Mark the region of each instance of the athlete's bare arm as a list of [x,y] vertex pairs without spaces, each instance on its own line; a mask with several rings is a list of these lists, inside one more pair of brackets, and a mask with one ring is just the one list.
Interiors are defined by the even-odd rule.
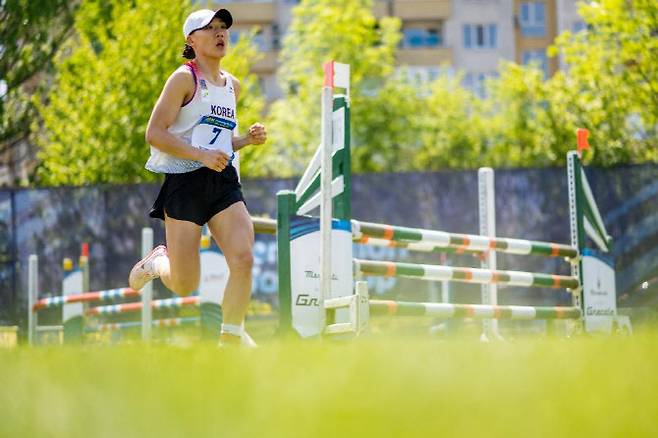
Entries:
[[[264,143],[268,137],[264,126],[260,123],[256,123],[250,126],[247,134],[242,136],[233,136],[232,141],[233,150],[237,151],[250,144],[258,145]],[[232,76],[231,75],[234,88],[236,100],[236,106],[239,96],[241,86],[239,80]]]

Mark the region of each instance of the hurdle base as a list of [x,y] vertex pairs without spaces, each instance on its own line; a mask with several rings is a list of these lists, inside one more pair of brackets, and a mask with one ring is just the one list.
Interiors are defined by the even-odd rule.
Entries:
[[[322,333],[328,335],[351,334],[356,336],[364,332],[367,328],[369,317],[369,304],[367,282],[363,281],[357,281],[355,287],[355,294],[336,298],[328,299],[324,301],[324,307],[326,314],[326,321],[332,321],[332,323],[326,325]],[[334,322],[336,309],[349,309],[349,322],[342,322],[338,323]]]

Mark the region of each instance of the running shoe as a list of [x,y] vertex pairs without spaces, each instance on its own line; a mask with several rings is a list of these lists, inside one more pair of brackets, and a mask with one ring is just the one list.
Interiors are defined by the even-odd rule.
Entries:
[[153,262],[157,256],[167,256],[167,248],[163,245],[159,245],[151,250],[145,257],[135,264],[130,273],[129,278],[129,286],[135,290],[141,290],[145,284],[154,279],[159,277],[158,276],[154,269]]

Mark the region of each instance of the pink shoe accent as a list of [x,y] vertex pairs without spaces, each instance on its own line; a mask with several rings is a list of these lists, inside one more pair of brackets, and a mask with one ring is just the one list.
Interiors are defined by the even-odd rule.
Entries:
[[129,275],[129,286],[135,290],[141,290],[145,284],[154,279],[158,278],[158,274],[154,272],[152,263],[155,258],[161,256],[167,256],[167,251],[165,245],[159,245],[154,248],[142,259],[134,265]]

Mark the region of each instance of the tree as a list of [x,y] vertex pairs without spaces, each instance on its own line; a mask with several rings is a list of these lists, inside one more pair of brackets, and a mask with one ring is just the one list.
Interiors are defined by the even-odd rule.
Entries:
[[268,172],[285,175],[298,174],[302,172],[320,141],[320,93],[323,75],[322,64],[329,60],[350,64],[351,80],[353,167],[356,171],[401,170],[412,158],[402,153],[402,147],[413,142],[413,119],[417,103],[417,91],[404,82],[403,77],[395,74],[395,53],[400,36],[398,19],[387,17],[377,21],[372,13],[372,2],[368,0],[304,0],[294,9],[293,18],[280,55],[281,65],[278,75],[285,97],[272,105],[268,122],[272,140],[268,150]]
[[[47,103],[38,106],[44,125],[33,124],[34,139],[41,148],[38,182],[51,185],[137,182],[153,180],[159,177],[143,169],[150,150],[144,140],[146,125],[153,106],[167,78],[182,62],[183,41],[180,28],[189,10],[189,1],[183,0],[174,2],[142,1],[127,2],[118,0],[109,2],[97,0],[85,2],[76,15],[76,37],[67,44],[57,60],[55,82],[50,91]],[[242,79],[243,86],[240,98],[240,122],[242,126],[257,119],[263,105],[255,78],[248,72],[251,62],[257,59],[256,51],[248,35],[237,43],[222,62],[222,67]]]
[[70,35],[71,26],[77,2],[66,0],[7,0],[0,3],[0,152],[6,151],[29,135],[30,121],[37,115],[29,97],[42,82],[43,78],[40,74],[50,72],[52,59],[63,43]]
[[549,83],[552,100],[560,104],[564,111],[559,112],[562,117],[561,124],[573,129],[577,126],[589,128],[595,146],[593,160],[594,164],[605,165],[652,160],[658,162],[658,55],[658,4],[653,0],[602,0],[595,3],[581,5],[579,11],[587,24],[587,29],[576,33],[567,32],[558,37],[555,47],[550,52],[554,55],[561,54],[568,66],[568,70],[555,76]]
[[575,137],[575,129],[571,132],[565,133],[559,123],[554,123],[556,101],[549,91],[549,84],[544,77],[544,73],[538,65],[522,66],[509,62],[501,63],[499,77],[488,82],[487,111],[483,116],[487,118],[487,136],[488,146],[483,157],[487,166],[515,167],[546,166],[554,165],[565,160],[566,151],[573,148]]
[[468,168],[484,161],[487,150],[487,140],[493,140],[489,136],[493,133],[487,129],[486,101],[481,100],[472,93],[460,86],[462,75],[449,76],[445,75],[436,79],[428,88],[428,93],[424,96],[422,104],[423,111],[415,113],[421,123],[418,132],[421,144],[414,156],[412,170],[437,170],[445,168]]
[[[501,63],[498,78],[488,81],[487,97],[478,103],[469,101],[469,95],[459,91],[454,85],[440,98],[442,87],[435,86],[430,100],[449,103],[441,113],[431,113],[436,104],[430,105],[427,115],[431,117],[423,131],[424,145],[417,157],[418,168],[455,167],[475,167],[481,165],[518,167],[564,165],[567,151],[575,148],[575,130],[580,127],[590,129],[593,152],[586,156],[592,164],[609,166],[617,164],[658,160],[658,65],[658,4],[648,0],[605,0],[597,3],[582,4],[580,12],[587,24],[587,29],[576,33],[566,32],[558,37],[555,46],[548,51],[551,56],[562,55],[567,67],[546,80],[536,65],[524,66],[505,62]],[[457,115],[452,111],[461,108]]]

